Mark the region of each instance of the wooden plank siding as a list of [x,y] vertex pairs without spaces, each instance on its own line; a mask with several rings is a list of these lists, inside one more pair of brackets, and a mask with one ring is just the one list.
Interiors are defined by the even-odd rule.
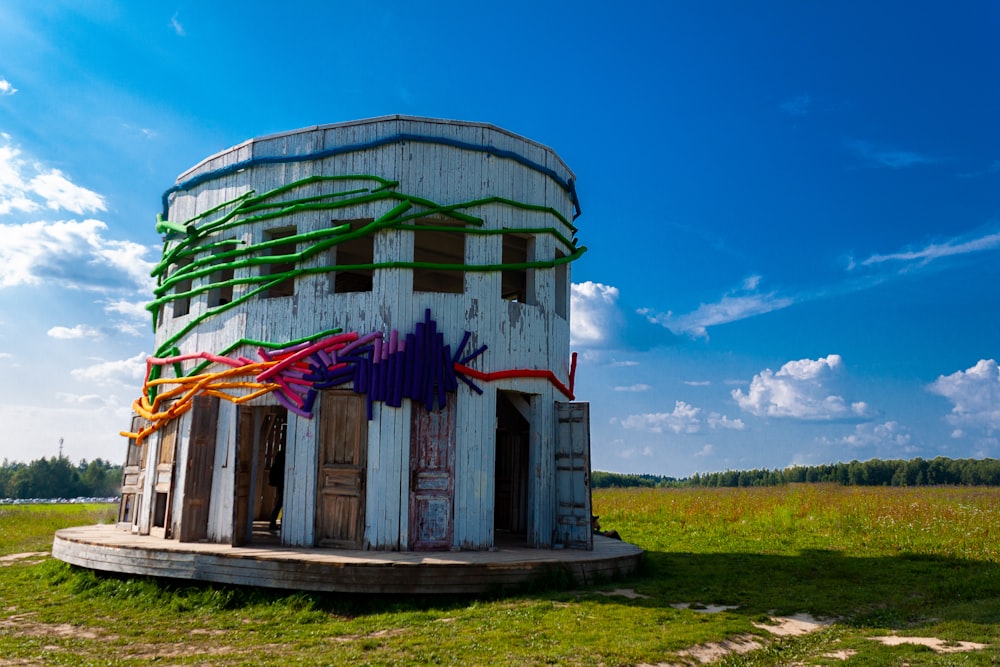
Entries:
[[[501,272],[464,272],[464,294],[414,292],[412,270],[375,270],[371,291],[333,294],[331,273],[298,276],[292,296],[253,299],[206,321],[177,342],[181,353],[218,352],[240,338],[278,342],[302,338],[335,327],[348,331],[411,332],[429,308],[448,345],[458,345],[465,330],[472,332],[467,351],[488,344],[489,350],[470,365],[484,371],[527,368],[552,370],[564,381],[568,378],[569,320],[554,313],[555,270],[532,269],[525,303],[500,300]],[[448,205],[493,196],[554,208],[570,220],[574,212],[571,198],[551,177],[510,159],[441,143],[403,140],[314,160],[253,166],[170,195],[170,219],[178,223],[251,190],[260,194],[313,174],[369,174],[399,181],[396,191]],[[566,400],[547,380],[535,378],[516,378],[480,383],[482,396],[460,383],[456,396],[453,548],[484,550],[494,547],[496,391],[531,394],[528,544],[540,547],[552,546],[555,529],[555,401]],[[512,152],[556,172],[565,181],[575,176],[551,149],[490,125],[396,116],[313,128],[255,139],[209,157],[180,176],[177,183],[255,158],[304,155],[340,146],[360,146],[406,133]],[[409,450],[412,409],[408,400],[398,409],[375,403],[368,430],[363,548],[389,551],[409,549]],[[284,508],[281,539],[284,545],[313,546],[315,541],[318,456],[322,435],[322,410],[311,420],[289,414]],[[225,400],[219,406],[206,539],[223,543],[233,541],[239,409]],[[293,227],[299,233],[328,229],[335,221],[372,220],[388,212],[399,201],[381,200],[330,211],[304,211],[231,230],[223,236],[260,244],[272,230]],[[570,239],[573,234],[552,215],[490,202],[465,211],[482,218],[486,229],[523,229],[556,226]],[[374,237],[374,262],[413,261],[413,231],[385,229]],[[503,260],[502,235],[467,234],[464,259],[467,264],[499,264]],[[156,334],[162,341],[207,311],[207,294],[193,298],[189,314],[172,319],[169,306]],[[553,258],[560,244],[549,234],[532,235],[528,260]],[[189,424],[182,420],[178,455],[186,462]],[[331,253],[312,257],[304,268],[329,266]],[[328,185],[312,184],[295,196],[330,192]],[[259,274],[260,267],[236,268],[236,279]],[[256,349],[247,345],[230,354],[257,358]],[[149,492],[138,511],[146,513],[144,533],[149,531]],[[263,396],[251,405],[277,405],[273,396]],[[234,299],[254,288],[253,284],[235,287]],[[563,298],[569,303],[569,280]]]

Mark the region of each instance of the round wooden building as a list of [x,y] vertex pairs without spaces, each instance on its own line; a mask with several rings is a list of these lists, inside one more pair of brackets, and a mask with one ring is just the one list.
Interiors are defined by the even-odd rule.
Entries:
[[126,532],[185,543],[326,548],[392,552],[495,550],[500,547],[591,549],[588,405],[573,402],[575,359],[569,348],[570,265],[582,252],[573,222],[580,212],[573,174],[552,149],[488,124],[391,116],[315,127],[254,139],[209,157],[182,175],[164,195],[157,227],[164,240],[152,310],[157,351],[149,358],[143,396],[135,402],[119,521]]

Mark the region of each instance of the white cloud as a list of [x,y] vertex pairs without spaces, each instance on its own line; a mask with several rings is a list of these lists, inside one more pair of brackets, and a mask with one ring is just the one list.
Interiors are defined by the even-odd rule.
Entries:
[[843,363],[840,355],[833,354],[816,360],[804,359],[785,363],[776,374],[769,368],[755,375],[746,394],[742,389],[735,389],[730,393],[743,410],[755,416],[789,418],[807,420],[826,420],[861,417],[867,412],[867,406],[863,401],[850,404],[833,388],[843,371]]
[[644,392],[649,390],[653,387],[647,384],[642,384],[637,384],[626,386],[615,386],[613,391],[620,392]]
[[821,442],[834,445],[845,446],[855,449],[875,449],[891,453],[908,452],[912,451],[911,443],[912,436],[907,429],[895,421],[887,421],[883,423],[865,423],[855,425],[854,432],[844,437],[835,439],[823,438]]
[[621,323],[621,313],[617,305],[620,291],[615,287],[589,281],[571,285],[571,342],[573,346],[599,345],[609,340],[615,330]]
[[862,140],[849,141],[847,146],[871,166],[897,169],[937,163],[940,159],[912,151],[901,150],[875,144]]
[[0,97],[5,96],[9,96],[14,95],[18,90],[12,86],[9,81],[2,77],[0,77]]
[[4,352],[0,352],[0,359],[11,359],[15,357],[12,353]]
[[102,336],[101,331],[95,328],[83,324],[79,324],[71,328],[60,326],[53,327],[48,330],[47,335],[53,338],[67,340],[85,338],[98,338]]
[[588,281],[571,285],[571,344],[575,347],[626,350],[647,350],[658,345],[672,342],[672,337],[660,327],[654,326],[636,310],[623,306],[619,300],[619,289],[613,286]]
[[108,226],[99,220],[81,221],[33,222],[20,225],[0,225],[0,235],[5,241],[0,247],[0,288],[27,285],[54,284],[64,287],[102,291],[126,289],[149,293],[153,286],[149,274],[153,264],[142,259],[149,249],[134,242],[108,239],[103,236]]
[[56,168],[32,178],[28,184],[29,190],[44,199],[48,208],[54,210],[64,209],[80,215],[85,213],[105,210],[105,205],[103,197],[85,188],[76,185],[71,182]]
[[712,444],[705,444],[701,449],[693,454],[694,457],[701,458],[707,457],[711,456],[715,454],[715,446]]
[[83,395],[64,392],[56,392],[56,399],[60,402],[65,404],[94,407],[120,407],[120,402],[117,397],[98,394],[87,394]]
[[150,313],[145,308],[147,301],[131,301],[120,299],[109,301],[105,304],[104,312],[111,314],[117,314],[138,320],[150,321]]
[[49,169],[36,162],[29,162],[20,157],[20,151],[8,144],[0,147],[0,214],[7,214],[13,211],[31,212],[43,207],[53,210],[67,210],[79,215],[107,210],[104,199],[101,195],[73,183],[58,169]]
[[170,26],[178,36],[184,37],[186,34],[185,30],[178,18],[178,14],[176,13],[170,18]]
[[610,365],[613,367],[635,367],[640,365],[638,361],[630,360],[625,360],[621,361],[612,361]]
[[745,429],[745,424],[740,418],[731,419],[727,416],[714,412],[709,415],[707,422],[711,429],[718,429],[737,430],[741,431]]
[[80,381],[106,386],[111,385],[122,385],[133,386],[142,381],[146,372],[146,353],[139,353],[133,357],[121,360],[103,361],[86,367],[71,370],[72,377]]
[[701,381],[683,381],[684,385],[696,387],[711,386],[712,382],[707,380]]
[[794,303],[793,298],[777,296],[775,292],[765,293],[756,292],[762,278],[757,274],[744,279],[739,289],[723,295],[717,303],[702,304],[693,312],[677,316],[672,312],[656,313],[649,309],[643,309],[639,311],[651,322],[661,325],[677,335],[683,334],[697,338],[708,338],[707,327],[734,322],[788,307]]
[[659,433],[669,430],[677,434],[684,433],[690,434],[699,432],[701,428],[701,421],[699,416],[701,409],[692,406],[683,401],[677,400],[672,412],[636,414],[621,419],[620,423],[624,428],[629,429]]
[[953,409],[947,418],[949,422],[961,435],[970,430],[983,430],[988,436],[1000,429],[1000,369],[994,359],[985,359],[964,371],[959,371],[947,376],[943,375],[928,386],[929,390],[946,398],[953,404]]
[[904,270],[911,265],[923,266],[939,259],[956,256],[1000,249],[1000,233],[992,233],[969,239],[953,239],[940,243],[933,243],[919,249],[902,251],[888,254],[875,254],[857,264],[851,263],[848,268],[853,268],[858,265],[866,267],[889,263],[897,263],[904,264]]

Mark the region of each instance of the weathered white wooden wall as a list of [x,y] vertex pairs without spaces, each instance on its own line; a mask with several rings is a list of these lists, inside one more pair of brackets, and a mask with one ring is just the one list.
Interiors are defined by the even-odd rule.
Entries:
[[[376,270],[371,293],[332,294],[329,273],[298,278],[294,297],[255,299],[204,322],[179,342],[180,352],[219,351],[240,338],[280,342],[304,337],[334,327],[365,333],[376,330],[411,332],[429,307],[447,344],[458,345],[465,330],[472,331],[468,351],[485,344],[490,348],[472,364],[480,370],[551,369],[566,383],[570,353],[568,317],[555,315],[555,269],[534,270],[534,295],[524,304],[500,299],[500,272],[465,272],[465,294],[414,293],[410,270]],[[548,176],[511,160],[441,144],[397,140],[383,146],[311,161],[251,167],[171,196],[169,218],[177,223],[253,189],[258,194],[314,174],[369,174],[400,181],[395,191],[448,205],[491,196],[551,207],[572,220],[573,204],[566,192]],[[540,547],[552,544],[555,506],[554,440],[556,433],[554,402],[566,399],[544,379],[511,379],[479,384],[485,391],[481,397],[460,383],[456,405],[457,443],[455,475],[455,546],[480,550],[493,545],[496,390],[514,391],[534,395],[530,439],[529,542]],[[315,128],[253,140],[205,160],[180,177],[180,181],[255,157],[306,154],[331,147],[362,144],[401,133],[444,138],[511,151],[555,171],[568,180],[574,176],[551,149],[488,125],[396,117]],[[368,546],[378,549],[407,549],[409,418],[408,401],[398,409],[377,404],[370,426],[365,531]],[[289,414],[283,542],[309,546],[314,540],[318,428],[315,422]],[[227,541],[232,535],[236,425],[236,408],[223,401],[219,417],[209,530],[210,540]],[[299,233],[329,228],[332,220],[374,219],[390,210],[397,202],[386,200],[334,211],[306,212],[245,227],[219,236],[259,244],[268,230],[294,226]],[[491,203],[466,212],[484,218],[487,229],[562,226],[554,216]],[[375,262],[413,259],[412,232],[383,230],[375,238]],[[502,235],[466,236],[466,264],[500,264]],[[206,310],[207,297],[193,298],[188,315],[174,318],[169,303],[156,335],[159,343]],[[535,235],[533,259],[552,259],[558,243],[551,235]],[[313,185],[294,196],[314,195],[327,186]],[[313,266],[331,263],[328,255],[312,258]],[[242,349],[232,352],[256,358],[256,350]],[[260,269],[238,268],[237,277]],[[273,404],[274,398],[263,397],[259,404]],[[569,303],[568,270],[564,300]],[[186,438],[177,456],[186,455]]]

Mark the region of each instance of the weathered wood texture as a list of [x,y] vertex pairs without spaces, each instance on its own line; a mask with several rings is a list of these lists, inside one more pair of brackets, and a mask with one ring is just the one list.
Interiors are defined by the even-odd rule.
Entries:
[[113,527],[100,525],[59,530],[54,537],[52,556],[75,565],[103,571],[284,589],[360,593],[434,594],[464,594],[493,593],[504,588],[525,586],[556,573],[571,575],[578,586],[628,576],[638,570],[642,552],[637,546],[602,536],[594,537],[594,550],[545,550],[505,547],[489,552],[468,551],[447,553],[375,552],[328,549],[321,550],[284,547],[242,548],[210,543],[182,543],[131,534]]
[[[455,142],[510,152],[550,170],[565,182],[575,177],[551,149],[490,125],[393,116],[361,122],[322,126],[252,140],[208,158],[178,178],[179,183],[252,158],[309,154],[334,147],[374,145],[316,160],[252,166],[170,195],[169,219],[181,223],[249,191],[261,194],[310,175],[371,175],[398,181],[396,191],[448,206],[495,196],[557,211],[567,220],[573,219],[574,201],[552,176],[496,153],[462,149]],[[329,272],[297,276],[291,296],[253,299],[204,321],[176,342],[180,353],[218,352],[240,339],[278,342],[299,339],[336,326],[345,331],[411,331],[429,308],[448,344],[457,345],[466,329],[472,333],[467,350],[490,346],[473,364],[478,370],[550,369],[565,383],[569,375],[569,265],[562,273],[549,267],[526,271],[524,301],[501,300],[501,271],[465,272],[462,294],[414,291],[413,271],[405,269],[374,270],[371,291],[335,293]],[[509,378],[481,384],[482,396],[461,383],[454,397],[451,545],[460,549],[490,549],[494,543],[497,390],[530,396],[526,541],[534,547],[552,546],[556,535],[556,401],[566,398],[541,378]],[[414,406],[407,399],[401,409],[375,403],[366,438],[360,547],[381,550],[408,549],[415,533],[410,523],[410,447]],[[212,541],[240,543],[255,507],[240,499],[259,492],[260,469],[254,453],[241,452],[244,411],[226,403],[220,408],[205,535]],[[288,450],[282,544],[309,546],[327,539],[315,529],[327,519],[317,516],[317,500],[325,493],[317,482],[324,440],[329,432],[321,409],[315,421],[288,415]],[[343,222],[374,219],[388,212],[398,200],[368,201],[333,211],[302,211],[225,231],[220,237],[256,245],[276,230],[292,227],[299,233],[318,231]],[[551,213],[487,201],[464,211],[481,218],[488,230],[555,227],[568,239],[575,232]],[[384,229],[373,238],[374,262],[411,261],[414,257],[414,232]],[[497,265],[503,261],[503,234],[467,234],[463,262],[478,265]],[[175,316],[169,303],[157,333],[158,344],[181,331],[209,308],[209,293],[192,297],[187,314]],[[568,250],[550,234],[525,231],[527,261],[550,259]],[[315,268],[331,264],[334,251],[312,257],[304,266]],[[235,268],[237,279],[258,275],[259,266]],[[296,196],[319,195],[326,186],[313,183]],[[258,351],[249,344],[230,353],[255,358]],[[149,516],[152,493],[146,493],[139,510]],[[409,135],[425,137],[427,141],[381,140]],[[146,481],[172,481],[158,470]],[[253,405],[276,405],[274,397],[264,396]],[[187,435],[183,436],[179,455],[187,461]],[[236,285],[234,299],[253,287]],[[182,434],[191,424],[181,419]]]

